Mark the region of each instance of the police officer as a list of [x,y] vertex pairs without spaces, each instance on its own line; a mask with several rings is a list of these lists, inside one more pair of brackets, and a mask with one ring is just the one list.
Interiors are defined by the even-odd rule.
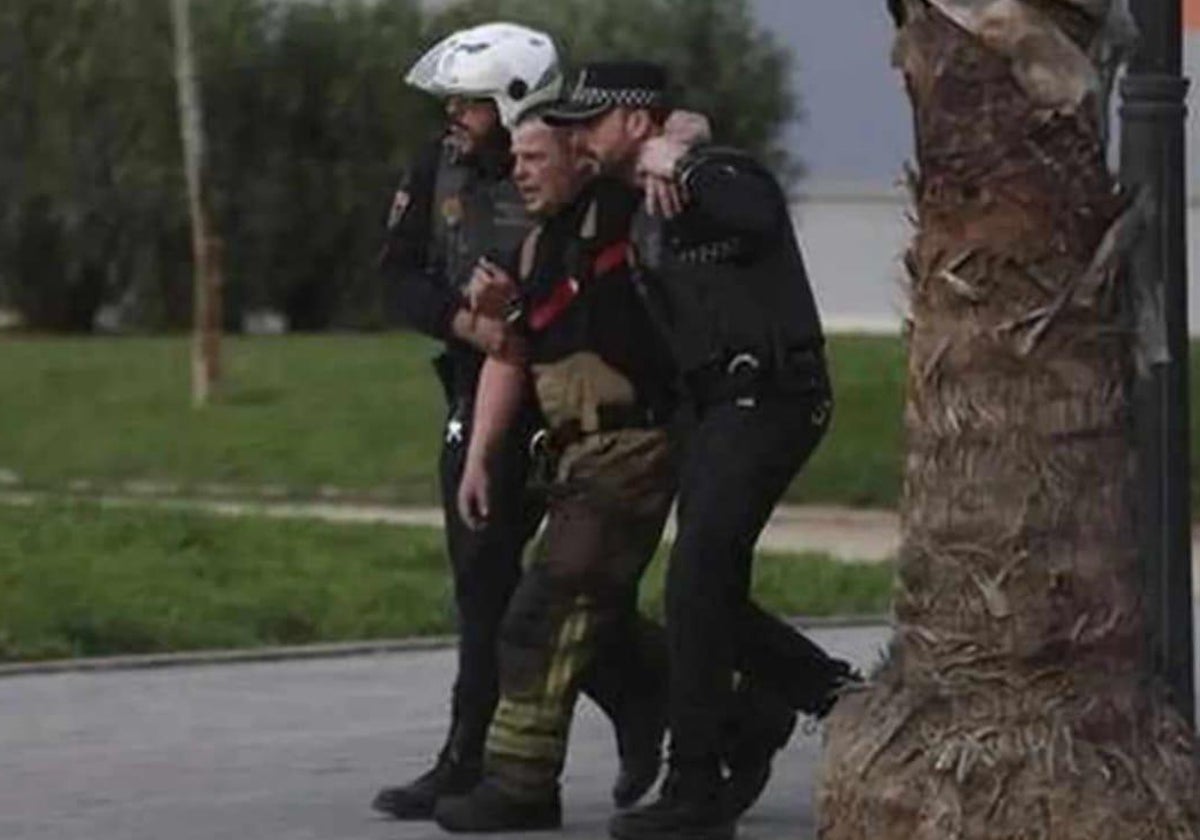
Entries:
[[[609,828],[619,840],[732,838],[737,816],[754,801],[766,780],[771,754],[787,740],[795,718],[779,711],[782,703],[820,717],[832,704],[837,689],[853,676],[847,664],[830,658],[802,636],[753,606],[748,599],[754,545],[776,503],[826,431],[832,402],[823,352],[822,330],[782,190],[764,167],[740,151],[703,146],[690,149],[662,134],[667,78],[660,65],[625,62],[585,66],[568,100],[546,116],[551,123],[577,125],[581,141],[607,170],[643,187],[648,211],[634,221],[636,247],[649,280],[648,301],[664,324],[685,381],[695,422],[687,437],[680,476],[679,530],[669,564],[666,603],[670,661],[671,774],[657,803],[616,815]],[[731,747],[723,722],[738,704],[744,705],[743,732]],[[731,774],[728,790],[722,790],[723,760]],[[743,681],[736,694],[730,676],[735,671]]]
[[[525,386],[531,379],[548,428],[545,444],[553,455],[547,526],[534,561],[520,583],[500,631],[501,699],[488,735],[484,779],[468,796],[442,798],[435,811],[438,824],[450,831],[530,831],[561,825],[559,782],[574,703],[582,674],[604,645],[627,645],[638,625],[636,599],[638,583],[656,548],[675,492],[675,467],[667,421],[673,414],[673,375],[666,352],[630,281],[628,229],[639,199],[634,189],[611,179],[594,180],[576,159],[568,136],[531,117],[522,122],[514,135],[515,181],[529,209],[545,220],[525,242],[516,263],[521,289],[500,266],[484,264],[473,287],[476,306],[509,305],[527,345],[526,358],[492,355],[484,365],[476,407],[475,426],[459,496],[463,518],[482,528],[494,513],[495,492],[490,484],[504,435],[515,420]],[[653,698],[665,695],[664,662],[629,681]]]
[[[459,635],[457,677],[454,684],[449,735],[433,767],[409,784],[380,790],[373,803],[375,809],[399,819],[428,819],[439,796],[470,791],[480,779],[484,740],[497,698],[496,638],[499,624],[521,573],[521,552],[543,516],[544,504],[525,492],[527,464],[524,428],[532,425],[532,411],[525,411],[498,449],[493,471],[494,506],[485,528],[469,529],[457,512],[455,498],[471,432],[472,402],[485,352],[503,353],[511,338],[505,321],[469,312],[462,292],[481,257],[512,251],[532,226],[509,179],[511,162],[507,129],[521,110],[555,98],[561,87],[557,50],[545,33],[499,22],[455,33],[428,51],[408,73],[407,83],[446,100],[447,135],[420,157],[394,200],[380,266],[389,280],[400,316],[411,327],[446,344],[435,363],[449,406],[439,462],[448,552],[452,566]],[[632,802],[652,783],[658,767],[657,741],[662,726],[630,712],[621,698],[622,676],[616,668],[589,681],[589,691],[610,717],[635,721],[618,729],[618,743],[626,762],[613,793],[618,802]]]

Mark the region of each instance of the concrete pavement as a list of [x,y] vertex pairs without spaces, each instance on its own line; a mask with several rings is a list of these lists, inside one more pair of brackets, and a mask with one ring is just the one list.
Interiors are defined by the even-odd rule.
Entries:
[[[440,745],[453,663],[451,650],[348,658],[130,672],[76,673],[0,679],[0,837],[9,840],[417,840],[447,837],[433,825],[398,823],[377,818],[367,806],[380,784],[404,780],[421,771]],[[579,840],[603,838],[610,809],[608,794],[616,762],[609,726],[590,704],[581,701],[564,783],[565,837]],[[779,759],[775,778],[762,801],[745,819],[740,835],[747,840],[812,836],[812,787],[820,737],[800,732]],[[813,630],[812,636],[829,649],[869,668],[889,636],[885,627]]]

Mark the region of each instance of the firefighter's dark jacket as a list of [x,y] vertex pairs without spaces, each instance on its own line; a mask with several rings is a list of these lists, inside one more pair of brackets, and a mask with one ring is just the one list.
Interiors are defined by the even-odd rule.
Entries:
[[752,353],[768,365],[786,366],[788,356],[797,351],[820,349],[823,344],[822,330],[801,252],[791,223],[786,196],[773,175],[757,161],[738,150],[704,146],[682,157],[675,172],[689,199],[682,214],[664,224],[656,224],[642,213],[635,226],[635,240],[664,297],[679,366],[687,373],[726,362],[739,354]]
[[640,203],[638,192],[611,178],[592,179],[572,204],[549,219],[524,243],[525,254],[514,259],[515,274],[521,277],[522,299],[521,325],[529,338],[530,358],[543,408],[551,424],[593,413],[599,406],[571,404],[578,396],[585,402],[628,402],[664,415],[669,412],[675,375],[670,353],[632,281],[629,234],[630,222]]
[[410,328],[447,343],[446,363],[439,368],[451,393],[472,394],[482,355],[450,334],[451,319],[463,304],[462,291],[481,255],[500,260],[515,248],[532,225],[509,178],[512,162],[506,150],[496,148],[469,161],[458,161],[449,147],[440,141],[430,144],[416,158],[400,188],[388,224],[386,240],[379,261],[391,316]]

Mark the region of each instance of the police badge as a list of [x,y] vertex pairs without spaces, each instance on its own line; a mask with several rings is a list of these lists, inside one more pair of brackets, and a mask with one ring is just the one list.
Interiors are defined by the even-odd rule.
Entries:
[[449,227],[455,227],[459,225],[462,220],[464,213],[463,204],[461,198],[457,195],[452,195],[445,198],[441,205],[440,211],[445,224]]

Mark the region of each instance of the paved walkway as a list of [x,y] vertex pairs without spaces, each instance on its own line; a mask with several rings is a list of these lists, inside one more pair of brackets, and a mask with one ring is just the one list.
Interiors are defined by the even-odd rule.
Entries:
[[[453,669],[453,653],[442,650],[338,659],[126,672],[57,674],[0,679],[0,837],[9,840],[417,840],[447,836],[431,824],[402,824],[375,818],[367,805],[377,786],[418,774],[438,747],[445,723],[445,699]],[[610,810],[608,794],[616,762],[609,726],[589,704],[581,703],[564,782],[565,834],[571,840],[601,840]],[[799,733],[777,763],[777,772],[762,802],[745,818],[740,835],[745,840],[804,837],[813,835],[812,785],[819,752],[819,736]],[[867,668],[876,661],[889,633],[879,627],[813,630],[817,642]]]
[[[441,649],[337,658],[131,671],[123,670],[0,677],[0,839],[11,840],[422,840],[446,836],[429,824],[403,824],[377,819],[366,806],[377,786],[413,777],[437,749],[445,726],[446,698],[453,668],[453,652]],[[763,543],[772,548],[811,549],[867,559],[887,557],[896,547],[897,521],[887,513],[784,508],[774,518]],[[616,762],[608,725],[584,702],[574,734],[564,787],[567,839],[599,840],[611,810],[607,794]],[[820,749],[818,734],[799,734],[777,762],[777,772],[764,798],[740,826],[743,840],[813,836],[812,790]],[[175,500],[164,504],[228,514],[318,518],[334,521],[437,525],[437,511],[356,506]],[[877,660],[891,632],[885,626],[812,629],[818,643],[868,669]],[[36,497],[9,492],[0,502],[29,505]],[[146,505],[146,499],[111,498],[106,505]]]
[[[899,544],[899,520],[895,512],[810,506],[785,507],[778,510],[765,530],[759,545],[767,550],[824,552],[844,559],[878,561],[893,557]],[[439,509],[428,507],[410,507],[332,502],[240,501],[197,498],[156,497],[136,495],[103,495],[95,498],[102,504],[117,507],[144,507],[148,505],[172,509],[198,510],[218,515],[237,516],[251,515],[285,519],[316,519],[340,523],[441,527],[442,515]],[[62,497],[36,492],[11,490],[0,492],[0,503],[19,505],[30,504],[41,499]],[[673,535],[674,521],[668,524],[667,539]]]

